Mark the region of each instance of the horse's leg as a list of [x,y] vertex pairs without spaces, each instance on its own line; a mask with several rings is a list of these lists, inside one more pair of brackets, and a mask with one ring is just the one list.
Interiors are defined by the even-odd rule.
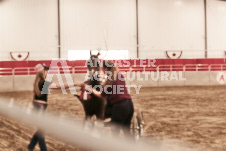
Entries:
[[84,128],[90,130],[91,130],[95,127],[95,123],[93,122],[95,122],[92,116],[91,116],[87,114],[86,115],[84,121]]
[[98,110],[96,114],[98,120],[99,120],[103,121],[105,118],[104,114],[105,116],[105,108],[100,108],[99,112]]
[[143,127],[144,123],[143,116],[143,112],[139,110],[138,109],[137,116],[138,123],[139,129],[139,131],[140,137],[143,133]]
[[77,97],[77,99],[81,102],[85,113],[85,117],[83,121],[83,126],[85,129],[87,118],[88,120],[88,115],[87,114],[85,105],[84,100],[80,99],[80,96],[76,94],[73,96]]
[[97,122],[97,116],[93,115],[91,118],[91,123],[93,128],[96,126]]
[[138,140],[140,136],[139,125],[136,111],[133,116],[132,123],[131,122],[132,127],[131,125],[132,131],[133,136],[137,142],[137,140]]
[[103,121],[105,118],[105,104],[106,106],[105,100],[97,100],[98,102],[96,104],[95,109],[95,113],[97,117],[97,119]]

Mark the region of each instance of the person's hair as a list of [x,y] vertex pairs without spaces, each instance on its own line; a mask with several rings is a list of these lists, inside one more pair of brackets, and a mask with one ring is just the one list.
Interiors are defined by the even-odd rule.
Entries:
[[44,82],[45,78],[45,70],[41,70],[43,71],[37,72],[34,82],[33,86],[34,88],[34,90],[33,90],[36,95],[40,97],[41,96],[41,92],[39,88],[39,83],[42,79]]
[[110,72],[110,76],[109,74],[110,77],[107,77],[107,79],[105,83],[103,84],[106,85],[112,85],[115,80],[116,77],[118,72],[119,71],[117,66],[116,66],[112,60],[104,60],[103,63],[103,67],[104,69],[108,69],[108,72]]

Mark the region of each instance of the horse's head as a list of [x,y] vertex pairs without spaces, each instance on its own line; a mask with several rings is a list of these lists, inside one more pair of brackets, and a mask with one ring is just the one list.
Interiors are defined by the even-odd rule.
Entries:
[[87,62],[86,64],[89,71],[90,72],[93,74],[97,71],[99,71],[100,67],[100,65],[99,58],[98,58],[100,54],[98,51],[98,54],[94,55],[94,53],[93,55],[91,50],[90,52],[90,58]]
[[86,61],[88,62],[86,64],[89,71],[89,73],[91,81],[99,81],[95,78],[98,78],[100,67],[100,63],[99,58],[98,58],[100,54],[99,52],[96,54],[92,54],[92,51],[90,51],[90,59]]

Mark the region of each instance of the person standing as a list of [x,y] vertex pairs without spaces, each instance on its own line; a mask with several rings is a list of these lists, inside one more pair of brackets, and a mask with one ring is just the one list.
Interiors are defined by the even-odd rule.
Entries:
[[125,136],[131,136],[130,132],[130,128],[131,122],[134,112],[134,108],[131,96],[128,92],[126,85],[124,76],[120,73],[116,65],[110,60],[104,60],[103,63],[103,67],[101,68],[104,73],[107,77],[107,79],[105,83],[104,83],[102,87],[102,91],[97,91],[91,87],[85,84],[82,85],[86,88],[86,90],[101,98],[107,98],[107,106],[111,106],[111,111],[110,113],[111,115],[112,131],[114,135],[118,135],[121,129],[123,131]]
[[[53,88],[57,88],[60,89],[61,87],[61,85],[55,84],[45,80],[47,74],[47,70],[51,69],[50,68],[42,64],[37,64],[34,69],[35,69],[36,73],[37,71],[33,86],[33,102],[34,110],[41,112],[43,112],[46,110],[47,106],[47,104],[49,89]],[[38,129],[34,135],[33,136],[27,148],[28,151],[33,151],[37,143],[39,143],[40,150],[43,151],[47,151],[47,149],[45,141],[45,136],[42,130]],[[72,86],[81,86],[78,84],[71,84],[73,85],[64,84],[63,86],[66,88],[68,88]]]

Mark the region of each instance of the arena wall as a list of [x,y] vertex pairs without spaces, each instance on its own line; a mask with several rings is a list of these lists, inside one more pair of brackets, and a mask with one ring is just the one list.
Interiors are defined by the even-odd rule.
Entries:
[[[188,71],[182,73],[184,79],[185,78],[187,79],[185,80],[162,80],[160,75],[158,80],[154,80],[149,76],[149,80],[139,80],[137,76],[137,74],[134,80],[126,80],[127,85],[134,85],[138,86],[140,85],[143,87],[153,87],[174,86],[198,86],[219,85],[223,85],[217,81],[217,75],[220,73],[217,71],[210,71],[212,72],[206,71]],[[25,75],[27,76],[21,75],[18,75],[14,76],[4,76],[0,77],[0,83],[1,87],[0,88],[0,92],[13,91],[29,91],[33,89],[32,86],[33,88],[34,75]],[[86,74],[75,74],[71,75],[67,75],[67,77],[71,77],[72,78],[74,82],[81,82],[85,81],[85,78]],[[57,75],[54,75],[52,81],[52,82],[56,83],[60,83],[61,80],[58,79]],[[67,84],[67,81],[64,75],[58,75],[62,77],[62,81]],[[138,77],[141,78],[145,79],[145,75],[142,75]],[[153,77],[157,77],[157,73],[155,72]],[[128,73],[124,75],[127,77],[127,74],[131,74],[132,73]],[[168,73],[171,74],[171,72]]]
[[87,0],[89,1],[79,0],[76,1],[72,0],[62,0],[61,3],[61,34],[62,44],[61,48],[63,58],[67,58],[68,56],[67,50],[83,50],[98,49],[107,50],[105,49],[114,50],[129,50],[131,58],[136,58],[136,8],[136,2],[131,0],[119,0],[95,1]]
[[[203,30],[205,25],[204,16],[204,4],[202,0],[177,1],[171,2],[173,1],[163,0],[158,1],[152,0],[139,0],[139,6],[140,10],[139,15],[140,22],[139,27],[140,34],[139,38],[141,47],[141,52],[142,58],[147,57],[151,57],[154,52],[156,58],[161,55],[162,59],[166,57],[164,51],[169,50],[190,50],[190,55],[195,53],[195,58],[204,58],[205,56],[203,51],[200,56],[200,50],[204,50],[205,48],[204,46],[205,40],[202,36],[204,35],[205,30]],[[182,58],[190,58],[189,54],[182,54]],[[193,5],[193,7],[190,6]]]
[[17,75],[13,77],[13,86],[14,84],[13,90],[16,91],[20,91],[33,90],[33,84],[35,77],[34,75]]
[[[115,61],[118,63],[120,71],[124,73],[126,80],[127,85],[133,85],[145,87],[177,86],[197,86],[220,85],[225,84],[226,77],[224,73],[226,70],[225,58],[219,59],[155,59],[155,67],[148,67],[148,61],[140,59],[131,60],[121,60]],[[8,91],[21,91],[32,90],[33,83],[35,76],[34,66],[39,63],[44,63],[47,65],[52,67],[54,63],[49,60],[42,60],[38,61],[0,61],[0,82],[1,86],[0,90],[1,92]],[[76,82],[81,82],[85,81],[88,76],[86,74],[87,72],[86,61],[82,60],[73,61],[69,61],[65,60],[66,68],[67,73],[65,75],[65,70],[60,61],[57,65],[58,67],[55,71],[54,66],[51,71],[47,76],[47,80],[57,83],[61,84],[67,82],[67,83]],[[126,61],[130,61],[130,66],[124,68],[123,64]],[[143,65],[142,62],[146,62]],[[119,63],[122,62],[121,66]]]
[[211,71],[211,73],[209,77],[209,81],[210,85],[219,85],[219,78],[218,80],[219,76],[218,78],[219,72],[220,71]]
[[[23,0],[19,1],[13,0],[1,1],[0,8],[0,16],[1,20],[0,33],[0,53],[0,61],[11,61],[10,52],[31,52],[27,60],[36,60],[58,58],[58,48],[61,47],[61,57],[67,59],[68,57],[68,50],[88,50],[92,49],[113,50],[129,50],[129,58],[137,58],[137,47],[139,47],[139,58],[167,58],[166,50],[179,51],[183,51],[181,58],[205,58],[205,25],[204,4],[203,0],[182,0],[178,1],[160,0],[138,0],[138,29],[136,26],[136,0],[110,0],[106,1],[78,0],[64,0],[60,2],[60,35],[58,32],[58,21],[57,0],[41,0],[37,1],[33,0]],[[226,31],[226,18],[224,15],[226,11],[226,3],[214,0],[207,0],[207,56],[209,58],[224,58],[226,47],[225,39]],[[61,44],[59,47],[58,40],[59,36],[61,39]],[[139,40],[139,45],[136,41]]]
[[209,78],[212,73],[211,73],[207,71],[187,71],[189,72],[185,72],[185,75],[186,79],[185,84],[186,86],[193,85],[198,85],[196,86],[205,85],[210,85],[210,78]]
[[0,42],[1,40],[0,49],[1,54],[0,56],[0,60],[12,60],[10,56],[10,52],[30,52],[28,59],[31,60],[49,59],[58,57],[58,46],[57,13],[57,0],[37,0],[39,1],[31,0],[7,0],[0,2],[0,16],[1,20],[0,31]]
[[0,92],[14,91],[14,77],[12,76],[3,76],[1,77],[0,78],[0,86],[1,84],[0,88]]

